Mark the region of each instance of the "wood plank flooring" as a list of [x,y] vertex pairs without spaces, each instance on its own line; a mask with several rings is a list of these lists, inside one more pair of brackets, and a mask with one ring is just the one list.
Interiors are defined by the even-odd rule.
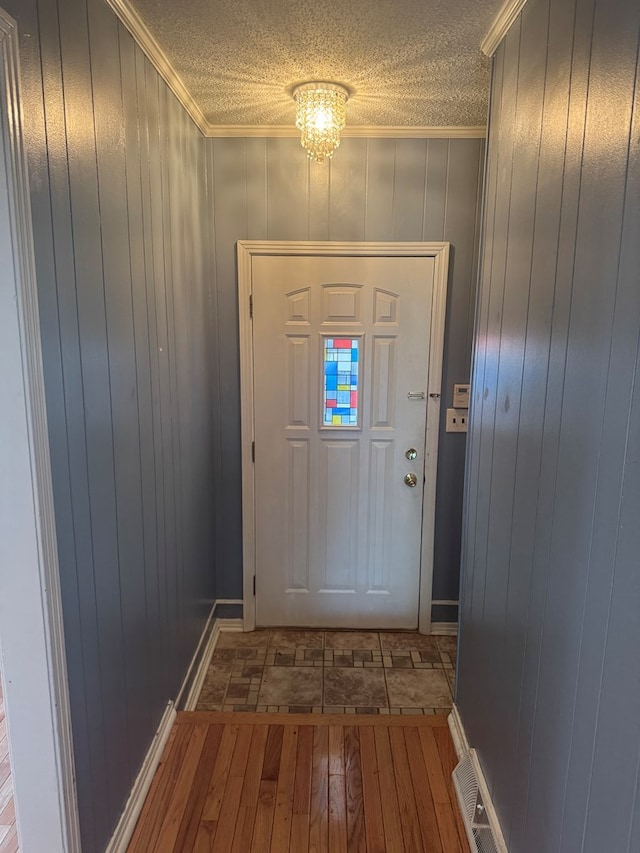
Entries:
[[451,776],[456,759],[445,715],[413,716],[334,715],[185,712],[179,714],[131,841],[128,853],[288,853],[470,853],[457,807]]

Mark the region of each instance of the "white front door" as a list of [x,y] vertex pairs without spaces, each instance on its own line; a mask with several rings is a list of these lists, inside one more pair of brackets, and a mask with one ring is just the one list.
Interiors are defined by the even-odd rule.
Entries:
[[[433,518],[434,483],[427,490],[432,505],[423,508],[426,416],[429,400],[429,364],[436,263],[435,257],[384,257],[286,256],[265,254],[251,258],[251,282],[253,305],[253,372],[255,460],[254,471],[256,615],[257,625],[395,628],[416,628],[418,623],[423,516]],[[435,479],[434,463],[428,473]]]

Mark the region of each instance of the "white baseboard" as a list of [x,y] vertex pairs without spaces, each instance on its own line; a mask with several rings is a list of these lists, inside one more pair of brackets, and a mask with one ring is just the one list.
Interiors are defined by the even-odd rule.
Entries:
[[243,605],[244,601],[242,599],[217,599],[217,605]]
[[104,853],[126,853],[131,838],[162,755],[176,716],[175,704],[169,701],[141,769],[137,777],[115,831]]
[[[183,695],[191,679],[194,668],[196,672],[195,678],[197,678],[199,670],[202,664],[202,659],[206,656],[210,638],[210,631],[215,630],[215,625],[212,630],[212,624],[216,607],[219,602],[214,600],[194,654],[188,668],[177,696],[174,703],[176,707],[180,706]],[[202,650],[204,643],[206,646],[203,652]]]
[[458,632],[458,622],[432,622],[431,627],[431,634],[435,635],[456,636]]
[[[475,750],[471,748],[457,707],[455,703],[448,718],[449,728],[458,759],[470,760],[493,835],[494,840],[498,853],[508,853],[507,848],[502,831],[482,769]],[[467,833],[471,850],[480,849],[474,843],[473,834],[465,820],[465,829]],[[464,817],[466,803],[461,798],[461,794],[456,784],[456,792],[460,810]]]
[[[210,633],[204,650],[199,661],[197,670],[194,677],[188,694],[183,707],[184,711],[191,711],[195,709],[217,641],[221,632],[237,632],[243,630],[243,619],[230,619],[216,618],[212,629]],[[219,600],[216,604],[220,604]]]
[[470,748],[459,713],[455,703],[448,718],[448,723],[456,754],[459,759],[468,752]]
[[176,706],[191,679],[191,683],[184,706],[186,710],[194,710],[219,634],[223,631],[243,631],[243,619],[215,619],[213,624],[215,608],[219,602],[215,600],[194,654],[175,702],[169,701],[132,789],[122,814],[105,853],[125,853],[132,836],[172,727],[176,717]]
[[244,632],[243,618],[219,618],[215,622],[220,625],[220,632]]

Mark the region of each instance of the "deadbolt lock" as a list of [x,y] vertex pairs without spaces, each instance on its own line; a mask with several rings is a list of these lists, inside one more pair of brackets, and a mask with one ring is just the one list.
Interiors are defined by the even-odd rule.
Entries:
[[411,447],[406,450],[405,455],[407,459],[412,461],[416,459],[418,454],[416,449]]

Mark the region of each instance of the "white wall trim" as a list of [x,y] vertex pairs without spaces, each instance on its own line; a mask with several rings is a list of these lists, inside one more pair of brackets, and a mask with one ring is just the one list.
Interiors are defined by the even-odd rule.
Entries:
[[[174,704],[179,707],[183,694],[187,689],[193,673],[195,671],[193,682],[197,679],[201,668],[203,658],[206,657],[211,638],[216,628],[215,624],[212,625],[214,618],[214,614],[218,601],[216,600],[212,605],[193,656],[187,670]],[[188,696],[191,696],[193,689],[193,685],[189,691]]]
[[[342,138],[354,137],[359,138],[486,138],[486,126],[351,126],[347,125],[341,133]],[[221,137],[258,138],[277,138],[298,137],[301,133],[294,126],[250,125],[216,125],[208,124],[205,136],[212,138]]]
[[160,762],[168,739],[176,717],[175,706],[173,702],[168,702],[159,726],[155,734],[140,771],[136,779],[122,814],[111,839],[104,853],[126,853],[130,841],[158,766]]
[[423,506],[419,614],[419,631],[430,634],[433,575],[435,514],[428,509],[435,507],[435,499],[445,318],[448,278],[449,242],[340,242],[298,241],[237,241],[241,386],[246,392],[241,394],[242,500],[243,522],[243,591],[244,599],[243,618],[245,631],[254,630],[256,622],[256,606],[253,583],[256,570],[255,553],[255,489],[252,444],[254,437],[254,409],[253,390],[253,333],[250,312],[252,256],[257,255],[321,255],[397,257],[432,257],[434,261],[434,291],[432,303],[425,447],[425,484]]
[[[476,750],[471,747],[457,706],[454,704],[451,713],[448,717],[448,724],[455,750],[459,761],[468,756],[470,757],[479,789],[493,835],[497,850],[507,853],[507,848],[502,830],[482,768]],[[471,831],[465,820],[465,826],[471,849],[474,850],[473,837],[469,837]],[[460,793],[456,792],[458,797],[460,810],[464,815],[464,805],[460,800]]]
[[161,47],[129,0],[106,0],[107,3],[132,36],[140,48],[169,87],[183,107],[203,134],[207,135],[209,125],[204,115]]
[[184,711],[190,711],[195,710],[198,698],[200,694],[213,653],[221,632],[226,631],[243,631],[242,619],[222,619],[216,618],[212,629],[210,633],[204,650],[198,664],[197,670],[192,682],[186,699],[184,703]]
[[481,44],[481,49],[484,54],[489,57],[493,56],[500,44],[526,4],[527,0],[506,0],[493,22],[487,34]]
[[168,703],[162,718],[134,784],[122,814],[105,853],[126,853],[129,844],[144,804],[155,773],[162,758],[164,749],[176,718],[176,707],[189,682],[193,668],[197,668],[184,704],[184,711],[191,711],[195,709],[217,641],[222,631],[243,631],[242,619],[218,619],[214,617],[215,608],[221,602],[215,600],[176,700]]
[[457,636],[458,630],[458,622],[431,622],[431,635],[448,636]]
[[468,741],[457,706],[454,704],[451,712],[448,718],[448,723],[457,757],[461,759],[470,749]]
[[427,634],[431,633],[431,615],[433,586],[436,488],[441,399],[441,388],[444,348],[444,340],[449,262],[449,243],[431,244],[440,247],[435,254],[434,288],[431,321],[425,451],[424,490],[422,532],[419,618],[418,630],[422,633]]
[[240,599],[217,599],[216,604],[219,605],[242,605],[244,600]]
[[[210,123],[160,45],[129,0],[105,0],[111,9],[123,24],[205,137],[270,138],[297,137],[299,133],[295,126],[269,125],[219,125]],[[386,126],[347,126],[342,133],[342,137],[391,138],[485,138],[487,126]],[[292,101],[292,116],[295,108]]]
[[80,852],[80,842],[57,546],[41,347],[27,160],[23,136],[18,33],[16,22],[0,8],[0,158],[0,232],[0,340],[3,348],[0,363],[0,410],[2,414],[0,445],[0,643],[20,849],[67,853]]

